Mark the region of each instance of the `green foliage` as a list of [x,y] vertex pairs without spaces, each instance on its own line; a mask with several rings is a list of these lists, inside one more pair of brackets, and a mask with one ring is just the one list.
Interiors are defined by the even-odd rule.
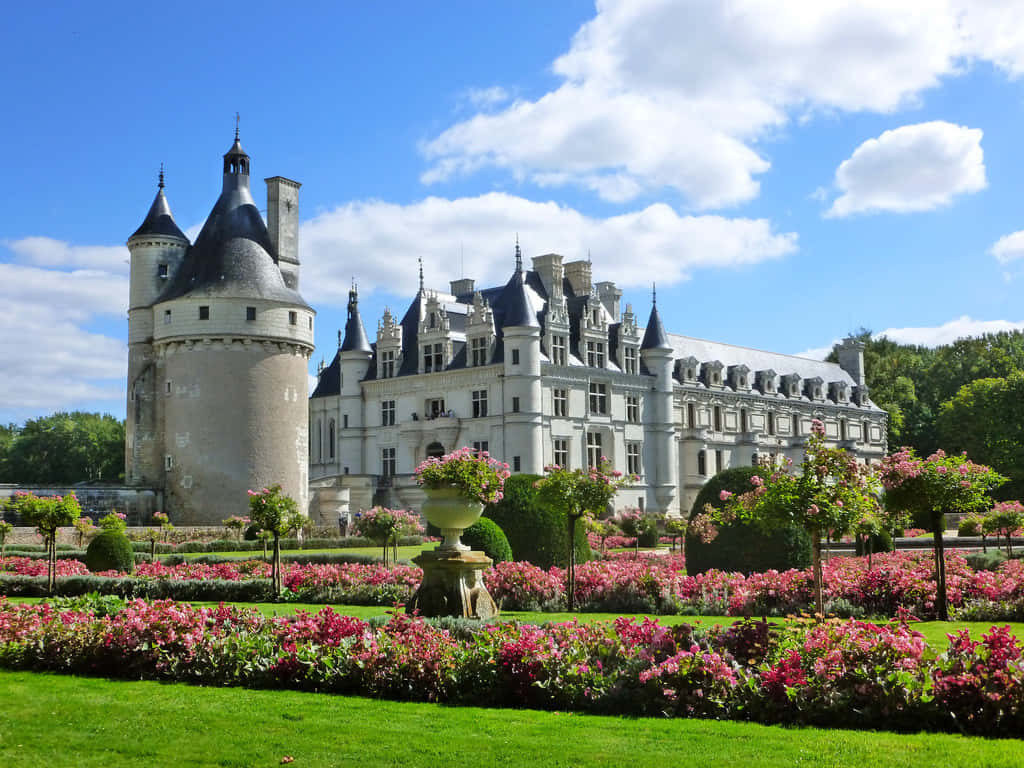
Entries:
[[859,556],[863,556],[868,554],[869,548],[871,553],[875,554],[883,552],[890,552],[895,550],[895,546],[893,538],[887,531],[880,530],[863,536],[857,536],[855,539],[855,553]]
[[964,558],[969,566],[976,571],[986,570],[987,571],[996,571],[1007,559],[1006,554],[1000,550],[993,549],[987,552],[971,552],[964,554]]
[[[511,476],[505,483],[504,496],[500,502],[486,506],[483,515],[497,523],[506,535],[515,560],[528,562],[545,569],[555,565],[562,567],[567,566],[568,530],[564,518],[556,511],[542,505],[538,502],[535,484],[541,478],[537,475],[520,474]],[[576,559],[580,562],[590,559],[590,548],[584,530],[578,530],[576,537]]]
[[415,470],[416,482],[423,487],[435,489],[453,487],[457,488],[465,495],[486,504],[495,502],[501,499],[503,492],[503,483],[510,476],[509,465],[491,458],[487,452],[474,452],[470,447],[463,447],[440,458],[431,457],[422,462]]
[[937,435],[942,446],[949,452],[965,451],[976,460],[1009,477],[1009,481],[998,490],[998,499],[1024,498],[1024,371],[1017,370],[1002,378],[978,379],[965,384],[948,400],[941,404],[937,420]]
[[268,488],[264,488],[260,491],[248,491],[251,522],[273,535],[272,583],[275,594],[280,595],[283,589],[281,570],[280,549],[280,538],[285,535],[302,527],[307,518],[299,512],[296,501],[284,493],[279,483]]
[[131,543],[123,533],[115,530],[103,530],[91,541],[86,551],[85,563],[91,572],[114,570],[125,573],[134,573],[135,558]]
[[11,425],[0,430],[0,481],[23,484],[68,485],[81,482],[103,482],[117,483],[123,480],[125,432],[124,423],[107,414],[76,412],[61,412],[27,421],[24,426],[12,433]]
[[481,517],[477,522],[464,530],[461,536],[462,542],[477,551],[482,551],[496,563],[509,561],[513,560],[512,551],[507,538],[500,526],[491,519],[486,517]]
[[981,514],[973,513],[961,518],[958,527],[958,536],[967,537],[981,536],[984,532],[983,528],[984,518]]
[[126,516],[123,513],[111,512],[99,520],[99,528],[104,531],[111,531],[118,532],[123,534],[127,528]]
[[[725,571],[739,571],[745,573],[762,572],[769,569],[784,570],[791,568],[806,568],[811,563],[811,549],[810,538],[801,526],[792,523],[770,532],[763,532],[756,524],[735,520],[729,524],[718,524],[718,533],[711,541],[705,542],[695,533],[688,533],[685,539],[686,571],[691,574],[701,573],[713,568]],[[722,490],[738,495],[751,489],[750,478],[764,471],[756,467],[738,467],[724,470],[709,479],[698,494],[690,514],[690,520],[703,513],[705,505],[709,504],[715,509],[722,509],[726,503],[719,498]]]
[[652,516],[648,515],[643,517],[638,521],[637,546],[645,548],[653,548],[657,546],[659,541],[658,520]]

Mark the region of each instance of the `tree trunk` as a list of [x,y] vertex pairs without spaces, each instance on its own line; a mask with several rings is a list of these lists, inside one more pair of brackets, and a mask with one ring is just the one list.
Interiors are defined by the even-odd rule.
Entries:
[[873,564],[872,562],[873,558],[873,537],[869,535],[866,543],[868,558],[868,567],[869,571],[872,570]]
[[49,535],[47,556],[48,560],[48,594],[53,595],[55,585],[56,537],[56,530],[53,530]]
[[572,613],[575,609],[575,531],[577,517],[569,515],[568,520],[569,546],[569,563],[567,583],[567,598],[568,610]]
[[936,571],[936,585],[937,589],[936,604],[938,619],[942,621],[948,621],[948,606],[944,555],[943,524],[941,518],[933,526],[933,531],[935,551]]
[[272,572],[272,578],[273,590],[276,597],[280,597],[282,592],[282,583],[280,569],[280,537],[275,533],[273,549]]
[[821,549],[821,536],[819,530],[815,529],[812,532],[812,567],[814,587],[816,613],[824,617],[824,606]]
[[151,561],[156,559],[155,558],[156,539],[155,537],[151,539]]

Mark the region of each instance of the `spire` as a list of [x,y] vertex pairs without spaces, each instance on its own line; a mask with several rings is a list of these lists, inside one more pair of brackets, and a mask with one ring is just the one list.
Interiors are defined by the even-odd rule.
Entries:
[[175,222],[164,192],[164,175],[163,164],[161,164],[158,179],[158,190],[153,202],[141,226],[130,237],[159,235],[178,238],[187,243],[187,239]]
[[515,268],[516,272],[522,272],[522,257],[518,234],[516,232],[515,245]]
[[239,116],[236,112],[236,127],[233,145],[223,157],[224,190],[231,187],[242,186],[248,187],[248,179],[250,171],[250,158],[240,144],[239,131]]
[[419,292],[422,294],[424,290],[424,278],[422,257],[418,257],[419,269]]
[[358,292],[354,279],[349,292],[347,315],[344,337],[339,346],[341,352],[355,351],[359,352],[372,353],[358,309]]
[[539,327],[535,310],[532,307],[523,278],[522,270],[517,269],[501,293],[495,307],[495,312],[501,312],[502,316],[501,323],[503,327],[521,326],[526,327]]
[[652,284],[652,309],[641,345],[641,350],[652,349],[670,349],[672,348],[669,342],[657,309],[656,300],[656,290]]

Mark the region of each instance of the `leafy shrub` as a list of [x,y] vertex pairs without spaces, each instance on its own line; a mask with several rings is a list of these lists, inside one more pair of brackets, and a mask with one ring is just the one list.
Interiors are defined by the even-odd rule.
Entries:
[[997,549],[993,549],[987,552],[972,552],[964,554],[964,558],[969,566],[976,571],[996,571],[1007,559],[1006,554],[1002,551]]
[[482,551],[495,562],[504,562],[512,560],[512,551],[507,538],[499,525],[489,518],[481,517],[478,521],[463,531],[461,538],[463,543],[478,551]]
[[94,572],[112,570],[128,573],[134,572],[135,559],[131,544],[122,532],[112,529],[108,529],[100,532],[89,545],[86,551],[85,563],[89,570]]
[[654,517],[648,516],[643,516],[638,523],[638,528],[637,543],[639,547],[648,548],[652,548],[657,546],[659,537],[657,521]]
[[[738,521],[728,525],[717,525],[718,533],[712,541],[704,543],[699,536],[688,533],[685,539],[686,568],[689,574],[697,574],[712,569],[750,573],[808,567],[811,560],[811,543],[808,534],[798,525],[787,526],[766,534],[754,525],[744,524]],[[695,499],[690,515],[691,521],[702,512],[706,503],[718,509],[723,503],[719,496],[723,490],[735,494],[744,493],[752,488],[750,478],[765,471],[756,467],[737,467],[722,471],[708,480]]]
[[895,545],[891,536],[886,531],[880,531],[867,537],[857,537],[855,540],[855,551],[858,556],[864,556],[868,554],[868,541],[870,541],[870,551],[876,554],[882,552],[889,552],[895,550]]
[[[483,515],[498,524],[506,536],[515,560],[528,562],[545,569],[555,565],[566,567],[568,558],[568,523],[564,516],[546,508],[538,503],[537,490],[533,484],[542,478],[536,475],[520,474],[508,478],[505,482],[503,499],[495,504],[486,506]],[[584,526],[578,526],[575,544],[577,562],[585,562],[592,557]]]

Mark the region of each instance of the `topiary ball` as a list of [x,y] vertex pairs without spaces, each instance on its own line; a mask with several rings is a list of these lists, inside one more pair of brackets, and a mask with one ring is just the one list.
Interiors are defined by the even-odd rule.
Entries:
[[[713,541],[705,543],[697,536],[689,535],[685,537],[686,570],[691,576],[713,568],[728,572],[737,571],[748,574],[773,569],[781,571],[793,568],[806,568],[811,562],[811,539],[803,528],[794,524],[765,534],[755,525],[736,522],[729,525],[715,525],[719,532]],[[724,470],[708,480],[695,499],[690,515],[691,519],[702,512],[706,503],[717,509],[723,505],[719,494],[723,490],[738,494],[748,491],[753,487],[750,482],[751,476],[764,474],[765,469],[754,467],[738,467]]]
[[462,542],[477,551],[482,551],[496,563],[512,561],[512,551],[506,536],[498,524],[486,517],[481,517],[478,521],[463,531],[461,537]]
[[135,564],[134,553],[131,543],[123,533],[116,531],[102,531],[90,543],[86,551],[85,564],[91,572],[114,570],[125,573],[133,573]]

